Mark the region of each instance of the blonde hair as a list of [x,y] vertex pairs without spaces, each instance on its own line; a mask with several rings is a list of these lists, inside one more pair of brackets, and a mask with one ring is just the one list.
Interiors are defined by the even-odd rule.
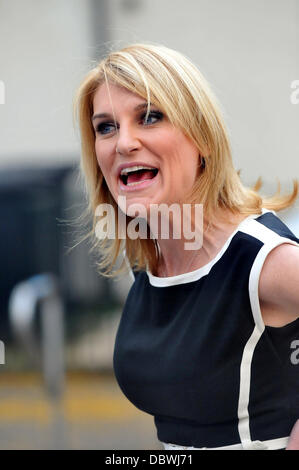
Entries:
[[[99,86],[104,83],[115,83],[147,100],[148,106],[152,103],[160,108],[174,126],[180,129],[197,145],[199,153],[205,159],[205,168],[201,171],[189,196],[189,203],[203,203],[205,217],[210,221],[218,209],[227,209],[234,214],[248,215],[261,213],[263,208],[279,211],[292,205],[298,194],[298,180],[293,180],[293,193],[284,196],[280,194],[280,185],[275,195],[271,197],[262,197],[258,192],[263,183],[260,177],[252,188],[245,187],[233,165],[228,135],[219,105],[207,82],[196,66],[187,58],[178,52],[160,45],[144,44],[132,44],[118,51],[112,52],[88,73],[78,89],[74,102],[74,117],[78,120],[81,137],[81,157],[80,168],[83,176],[88,205],[82,217],[92,217],[92,229],[83,237],[92,240],[92,250],[96,250],[102,258],[97,264],[101,274],[107,277],[114,277],[128,269],[124,259],[118,270],[112,271],[120,253],[125,249],[130,266],[137,270],[149,269],[153,273],[157,268],[159,257],[156,240],[151,238],[134,240],[108,239],[101,240],[95,237],[96,208],[99,204],[108,203],[114,207],[116,233],[118,229],[117,205],[108,188],[97,162],[95,150],[95,133],[92,125],[93,105],[93,97]],[[126,215],[127,226],[132,219]]]

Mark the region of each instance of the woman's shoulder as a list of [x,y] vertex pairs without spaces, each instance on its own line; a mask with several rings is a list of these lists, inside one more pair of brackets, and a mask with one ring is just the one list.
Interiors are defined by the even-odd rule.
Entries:
[[262,245],[280,244],[284,240],[299,243],[299,239],[274,211],[265,209],[263,209],[262,213],[250,216],[241,223],[239,230],[245,234],[249,235],[248,239],[252,239],[259,240]]
[[299,317],[299,295],[298,291],[299,281],[299,243],[295,245],[287,241],[275,247],[269,254],[264,261],[261,271],[259,282],[259,297],[262,309],[264,323],[271,326],[283,326]]

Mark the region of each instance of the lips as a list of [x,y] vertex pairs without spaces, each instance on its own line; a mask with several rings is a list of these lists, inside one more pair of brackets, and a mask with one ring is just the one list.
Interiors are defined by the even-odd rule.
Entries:
[[[129,191],[133,190],[142,189],[150,185],[154,181],[156,180],[156,177],[160,170],[154,165],[150,163],[138,161],[131,161],[126,163],[122,163],[117,170],[117,177],[119,186],[122,191]],[[128,168],[132,168],[132,170],[127,172],[122,170],[130,169]]]
[[120,178],[124,184],[128,186],[133,185],[135,185],[143,181],[152,179],[157,175],[158,171],[158,169],[138,169],[138,170],[130,172],[127,174],[122,174],[121,173]]
[[149,174],[145,175],[143,171],[143,175],[129,174],[129,179],[127,175],[124,177],[120,175],[118,179],[120,189],[125,192],[130,192],[143,189],[155,183],[157,179],[157,175],[159,174],[159,169],[146,172]]
[[150,163],[138,161],[129,161],[131,162],[123,163],[117,168],[117,176],[119,179],[121,171],[125,168],[129,168],[133,166],[143,166],[151,168],[157,168],[156,165],[153,165]]

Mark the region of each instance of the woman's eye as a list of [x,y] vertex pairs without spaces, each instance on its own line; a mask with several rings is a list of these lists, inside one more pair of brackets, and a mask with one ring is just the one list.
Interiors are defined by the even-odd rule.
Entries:
[[150,112],[146,120],[146,113],[143,114],[142,117],[143,124],[147,125],[148,124],[153,124],[158,121],[162,120],[163,116],[164,115],[160,112]]
[[115,124],[109,123],[101,123],[97,126],[96,127],[96,132],[100,134],[105,135],[110,133],[114,131],[115,129]]
[[[148,114],[147,119],[146,117],[146,113],[143,113],[141,117],[140,118],[142,122],[143,125],[149,125],[154,124],[159,121],[163,119],[163,114],[157,111],[153,111]],[[102,122],[97,125],[95,129],[96,133],[100,134],[101,135],[106,135],[114,132],[118,126],[113,123],[106,122]]]

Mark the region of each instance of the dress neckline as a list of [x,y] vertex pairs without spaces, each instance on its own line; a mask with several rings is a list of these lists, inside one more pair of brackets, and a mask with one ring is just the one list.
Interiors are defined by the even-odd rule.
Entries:
[[178,285],[196,281],[200,279],[204,276],[208,274],[213,266],[221,258],[228,248],[231,242],[234,237],[240,230],[240,229],[252,219],[254,219],[262,215],[267,212],[274,212],[263,208],[262,213],[258,214],[254,214],[250,215],[244,219],[240,223],[226,241],[223,246],[213,259],[203,266],[195,270],[177,275],[166,277],[161,277],[153,275],[148,269],[146,271],[150,284],[155,287],[164,287]]

